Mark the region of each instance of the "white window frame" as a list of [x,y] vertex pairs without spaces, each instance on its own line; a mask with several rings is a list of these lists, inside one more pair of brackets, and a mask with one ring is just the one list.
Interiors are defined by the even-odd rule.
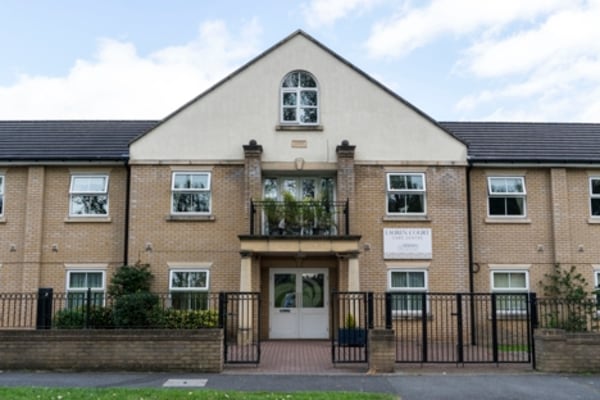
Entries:
[[[106,174],[74,174],[70,176],[69,199],[69,216],[72,217],[105,217],[109,216],[109,195],[108,191],[109,185],[109,176]],[[73,200],[74,196],[106,196],[106,213],[102,214],[86,213],[79,214],[74,212],[73,207]],[[101,191],[87,190],[78,190],[74,189],[76,180],[81,179],[89,179],[94,178],[104,179],[104,186]]]
[[[183,293],[185,294],[204,293],[208,294],[210,286],[210,270],[205,268],[191,268],[187,267],[185,268],[173,268],[169,270],[169,295],[172,300],[173,294],[179,294]],[[206,285],[203,287],[195,287],[191,286],[183,287],[179,287],[173,286],[173,276],[177,273],[206,273]],[[184,309],[195,309],[190,304]],[[206,306],[201,309],[207,309],[209,305],[208,302],[208,297]],[[191,302],[191,298],[186,301]],[[188,278],[188,286],[189,284],[189,276]]]
[[[100,282],[102,282],[101,287],[90,287],[92,294],[102,293],[102,303],[97,305],[105,306],[106,282],[106,271],[102,269],[82,269],[76,268],[74,269],[68,269],[66,272],[66,285],[67,299],[69,298],[69,294],[84,294],[88,291],[88,287],[80,288],[71,288],[71,274],[76,273],[84,273],[86,274],[95,273],[93,274],[100,273],[102,277]],[[71,301],[67,301],[67,305],[68,307]],[[93,301],[92,304],[96,304]]]
[[[493,218],[523,218],[527,216],[527,194],[525,177],[521,176],[489,176],[487,179],[487,201],[488,217]],[[523,207],[522,214],[491,214],[490,200],[493,198],[504,198],[505,200],[509,198],[523,198]],[[522,192],[511,192],[507,191],[499,192],[492,192],[492,180],[502,179],[506,180],[513,179],[520,180],[523,188]]]
[[[280,96],[279,100],[280,118],[280,123],[283,125],[299,125],[314,126],[319,124],[321,113],[319,84],[315,76],[309,72],[301,70],[297,70],[289,72],[285,75],[280,84]],[[305,74],[310,76],[314,81],[316,86],[314,88],[310,87],[301,87],[299,82],[298,87],[283,87],[284,83],[290,74]],[[301,106],[301,91],[314,91],[316,94],[316,106]],[[312,122],[304,122],[300,121],[300,109],[307,108],[315,109],[317,116],[316,121]],[[284,105],[284,95],[287,93],[295,93],[297,101],[294,107]],[[284,108],[294,108],[296,112],[296,119],[292,121],[284,119]]]
[[[413,294],[420,294],[428,292],[428,272],[426,269],[412,268],[392,268],[388,270],[388,290],[390,293]],[[396,287],[392,286],[392,277],[393,273],[422,273],[424,280],[424,287]],[[392,314],[395,316],[420,316],[422,311],[413,309],[397,310],[392,307]],[[429,310],[429,302],[427,301],[425,305],[426,311],[427,313]]]
[[[386,174],[386,214],[392,216],[424,216],[427,212],[427,198],[426,175],[425,173],[409,172],[390,172]],[[389,211],[390,203],[389,205],[390,195],[394,194],[403,195],[421,195],[423,199],[423,212],[409,212],[407,206],[406,206],[404,211],[392,212]],[[422,189],[412,189],[408,188],[402,189],[393,189],[391,186],[391,176],[402,176],[406,177],[413,176],[417,176],[421,178],[422,182]]]
[[0,218],[4,216],[5,201],[4,190],[5,175],[4,174],[0,174]]
[[596,200],[600,201],[600,193],[593,193],[593,181],[600,181],[600,176],[591,176],[589,179],[589,185],[590,203],[589,201],[590,209],[590,214],[591,218],[600,218],[600,214],[594,214],[594,208],[592,205],[593,201]]
[[[172,173],[171,186],[171,200],[170,211],[171,215],[210,215],[212,211],[212,188],[211,190],[212,173],[208,171],[176,171]],[[174,198],[176,193],[186,193],[190,194],[199,193],[208,193],[208,211],[177,211],[174,209],[175,205]],[[186,175],[207,176],[207,188],[175,188],[176,176],[180,175]]]
[[[490,286],[493,293],[500,294],[528,294],[530,285],[529,276],[529,271],[521,269],[493,269],[490,273]],[[497,274],[509,274],[509,281],[510,279],[510,274],[525,274],[525,288],[500,288],[496,287],[496,282],[495,275]],[[504,314],[511,315],[524,314],[528,311],[521,309],[499,309],[497,306],[497,314]],[[525,300],[525,306],[527,307],[528,302],[529,301]],[[498,296],[496,299],[498,300]]]

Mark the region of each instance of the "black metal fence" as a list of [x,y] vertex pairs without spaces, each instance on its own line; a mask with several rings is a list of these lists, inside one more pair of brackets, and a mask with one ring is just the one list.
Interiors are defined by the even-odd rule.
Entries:
[[222,317],[225,341],[224,342],[224,359],[225,363],[253,363],[258,364],[260,361],[260,293],[231,292],[231,293],[220,293],[220,312]]
[[348,211],[349,201],[338,202],[310,199],[295,201],[282,201],[266,200],[260,201],[250,200],[250,235],[281,236],[311,236],[315,237],[349,235],[349,215]]
[[545,328],[563,329],[569,332],[585,332],[600,331],[600,298],[596,296],[582,299],[548,298],[537,299],[537,326],[534,327]]
[[362,292],[333,292],[331,304],[332,308],[333,333],[332,334],[332,363],[360,363],[367,362],[368,358],[368,330],[373,327],[373,297],[372,293]]

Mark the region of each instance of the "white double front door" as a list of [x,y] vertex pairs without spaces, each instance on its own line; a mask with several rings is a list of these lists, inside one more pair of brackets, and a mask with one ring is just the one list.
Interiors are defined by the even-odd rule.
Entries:
[[270,307],[270,338],[275,339],[329,339],[329,318],[328,273],[327,269],[270,269],[270,297],[269,301]]

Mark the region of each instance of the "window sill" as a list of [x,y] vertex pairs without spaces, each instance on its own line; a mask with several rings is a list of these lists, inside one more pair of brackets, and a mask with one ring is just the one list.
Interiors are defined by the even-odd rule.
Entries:
[[0,217],[0,224],[4,224],[6,223],[6,219],[4,217]]
[[382,221],[386,222],[401,221],[424,221],[429,222],[432,220],[426,215],[387,215],[382,218]]
[[171,222],[189,221],[200,222],[209,222],[214,221],[216,220],[215,216],[211,214],[212,215],[170,215],[165,218],[166,221]]
[[88,216],[84,217],[68,217],[63,221],[66,223],[111,223],[112,221],[111,217],[91,217]]
[[322,125],[302,125],[294,124],[286,125],[280,124],[275,126],[275,130],[278,131],[323,131],[324,129]]
[[488,217],[485,219],[485,223],[494,224],[531,224],[531,220],[529,218],[519,217]]
[[588,224],[600,224],[600,217],[591,217],[589,218],[588,219]]

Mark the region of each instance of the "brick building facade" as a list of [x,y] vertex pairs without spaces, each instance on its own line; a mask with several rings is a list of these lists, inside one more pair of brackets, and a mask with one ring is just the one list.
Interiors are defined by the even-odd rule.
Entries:
[[[161,121],[0,121],[0,135],[6,146],[0,150],[0,292],[35,292],[40,286],[68,292],[91,288],[104,291],[116,266],[137,263],[148,264],[154,276],[153,291],[173,293],[174,307],[202,307],[202,293],[225,291],[255,291],[261,293],[264,338],[330,338],[330,291],[453,292],[540,291],[539,282],[553,264],[576,265],[595,286],[600,272],[599,226],[600,200],[600,152],[589,154],[590,141],[600,141],[600,124],[438,123],[303,32],[297,31]],[[417,307],[415,297],[396,304],[396,312],[413,312]],[[268,216],[270,206],[279,213],[273,225]],[[565,136],[582,147],[560,145]],[[531,149],[518,143],[528,137]]]

